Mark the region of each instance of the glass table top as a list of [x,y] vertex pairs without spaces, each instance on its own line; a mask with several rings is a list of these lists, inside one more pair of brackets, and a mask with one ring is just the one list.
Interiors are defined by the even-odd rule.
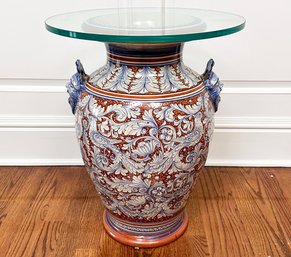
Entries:
[[64,36],[74,38],[106,42],[158,43],[165,42],[181,42],[218,37],[228,35],[239,31],[243,29],[245,25],[245,19],[238,15],[223,12],[208,10],[177,8],[122,8],[118,9],[105,9],[87,10],[56,15],[49,18],[45,21],[47,30],[53,33]]

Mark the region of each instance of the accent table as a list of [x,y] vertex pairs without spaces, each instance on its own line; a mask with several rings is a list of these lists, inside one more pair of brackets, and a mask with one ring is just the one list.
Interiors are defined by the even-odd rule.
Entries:
[[243,30],[246,21],[241,16],[217,11],[180,8],[123,8],[89,10],[56,15],[46,20],[46,27],[50,32],[67,37],[104,42],[107,50],[107,63],[90,75],[86,73],[80,61],[76,61],[77,73],[73,75],[67,86],[71,108],[76,118],[76,132],[85,166],[106,208],[103,218],[103,223],[106,231],[119,242],[137,247],[155,247],[169,243],[182,235],[189,223],[184,208],[191,189],[206,161],[209,143],[214,127],[213,117],[218,107],[222,84],[212,70],[214,63],[212,59],[208,62],[205,72],[201,75],[192,70],[183,63],[182,56],[184,42],[228,35]]

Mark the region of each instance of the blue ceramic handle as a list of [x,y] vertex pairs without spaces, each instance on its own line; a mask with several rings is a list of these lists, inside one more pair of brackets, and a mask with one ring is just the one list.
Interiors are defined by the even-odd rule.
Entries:
[[69,93],[69,97],[68,101],[71,107],[73,115],[74,113],[75,115],[77,103],[79,99],[81,93],[84,89],[85,88],[85,84],[88,78],[88,76],[85,72],[83,66],[79,60],[76,61],[77,72],[71,78],[67,85],[66,84],[68,95]]
[[214,64],[214,60],[212,59],[210,59],[207,64],[206,70],[205,71],[202,75],[202,77],[204,81],[204,83],[210,95],[215,111],[215,113],[218,109],[218,106],[221,98],[220,95],[223,85],[219,80],[219,79],[216,74],[212,71]]

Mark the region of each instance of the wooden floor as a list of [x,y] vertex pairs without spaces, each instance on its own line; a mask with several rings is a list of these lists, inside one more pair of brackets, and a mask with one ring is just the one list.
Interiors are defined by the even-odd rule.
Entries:
[[46,256],[71,257],[151,257],[182,257],[191,256],[200,257],[209,256],[226,257],[257,256],[268,257],[291,256],[290,248],[291,244],[291,168],[206,168],[200,178],[192,193],[187,206],[190,221],[187,232],[178,240],[166,246],[153,249],[137,249],[119,244],[109,237],[104,231],[101,220],[103,208],[88,175],[83,167],[16,167],[12,168],[2,167],[0,171],[0,257],[42,257]]

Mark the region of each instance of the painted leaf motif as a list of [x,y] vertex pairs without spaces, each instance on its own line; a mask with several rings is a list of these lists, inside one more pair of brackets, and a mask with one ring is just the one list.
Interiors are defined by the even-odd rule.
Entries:
[[94,72],[90,77],[90,81],[89,82],[93,85],[97,82],[99,82],[100,85],[104,85],[104,82],[109,75],[112,71],[112,69],[115,69],[115,67],[111,67],[111,64],[110,66],[108,62],[107,64],[102,67]]
[[143,75],[140,81],[140,83],[144,85],[142,90],[141,93],[152,92],[160,93],[160,88],[157,83],[155,76],[156,76],[156,73],[154,69],[150,67],[143,67],[142,71],[143,73]]
[[127,200],[126,203],[128,205],[129,205],[136,206],[134,207],[140,206],[146,203],[146,201],[145,196],[135,196],[137,197],[132,197],[132,198]]
[[78,103],[78,107],[81,109],[83,109],[88,103],[92,97],[91,95],[86,95],[85,97],[81,98],[80,99]]
[[152,109],[150,110],[145,110],[143,116],[142,115],[142,120],[141,124],[143,124],[145,128],[146,127],[157,127],[157,125],[153,116],[153,111]]
[[138,108],[130,108],[126,107],[122,106],[124,107],[118,108],[115,110],[116,114],[117,114],[116,119],[121,122],[127,119],[134,118],[138,118],[136,117],[140,115],[140,109]]
[[110,184],[111,188],[115,189],[119,192],[127,193],[131,193],[132,191],[133,184],[127,183],[129,182],[128,180],[124,180],[117,178],[113,178],[111,183]]
[[114,136],[122,135],[122,134],[126,136],[132,136],[134,135],[139,136],[142,134],[143,128],[139,122],[140,121],[134,121],[126,122],[122,124],[116,123],[112,121],[110,121],[110,124],[113,131],[117,133],[112,133],[116,135]]
[[115,65],[111,65],[107,64],[104,68],[104,72],[102,69],[103,75],[101,72],[100,76],[91,79],[92,81],[92,85],[94,85],[98,84],[99,87],[105,90],[116,90],[116,87],[115,87],[118,83],[119,78],[118,74],[122,73],[121,72],[121,67]]
[[104,114],[105,108],[106,107],[103,107],[97,103],[96,99],[95,98],[91,98],[91,100],[89,102],[89,106],[88,106],[90,111],[92,115],[93,116],[99,120],[99,122]]
[[109,126],[107,125],[109,124],[108,120],[103,121],[100,125],[100,130],[103,134],[110,130]]
[[177,66],[171,66],[169,70],[168,68],[167,74],[168,73],[172,84],[175,85],[175,91],[179,90],[180,89],[192,87],[193,85],[192,81],[188,78],[186,74],[181,72],[180,67],[181,66],[175,67]]
[[144,157],[150,154],[155,152],[156,146],[160,145],[159,144],[156,140],[151,140],[149,141],[143,141],[138,144],[137,148],[132,151],[132,153],[138,156],[140,156]]
[[135,86],[137,82],[134,79],[135,75],[134,71],[126,66],[121,66],[121,72],[118,77],[118,82],[115,87],[117,91],[126,92],[124,93],[129,93],[131,92],[131,88]]
[[188,67],[184,65],[180,64],[179,66],[179,70],[180,70],[184,80],[192,86],[199,84],[201,81],[202,80],[200,75]]
[[150,185],[150,181],[147,179],[143,180],[140,175],[136,176],[133,176],[132,180],[134,184],[135,183],[137,185],[142,185],[142,187],[144,187],[148,188]]
[[139,174],[143,172],[144,170],[144,163],[139,163],[131,159],[130,160],[130,156],[124,156],[121,161],[122,161],[122,164],[126,170],[133,174]]
[[173,80],[173,76],[170,70],[170,67],[166,66],[162,66],[164,67],[161,67],[161,71],[159,75],[160,77],[161,91],[164,92],[168,92],[166,91],[173,92],[174,92],[178,90],[178,87],[172,82]]
[[198,85],[201,81],[200,76],[187,67],[182,63],[175,65],[166,65],[156,68],[146,66],[144,67],[140,67],[136,70],[132,69],[132,67],[108,62],[106,65],[91,75],[90,84],[108,91],[116,91],[134,94],[159,93],[170,92],[175,92],[181,89],[186,89]]

